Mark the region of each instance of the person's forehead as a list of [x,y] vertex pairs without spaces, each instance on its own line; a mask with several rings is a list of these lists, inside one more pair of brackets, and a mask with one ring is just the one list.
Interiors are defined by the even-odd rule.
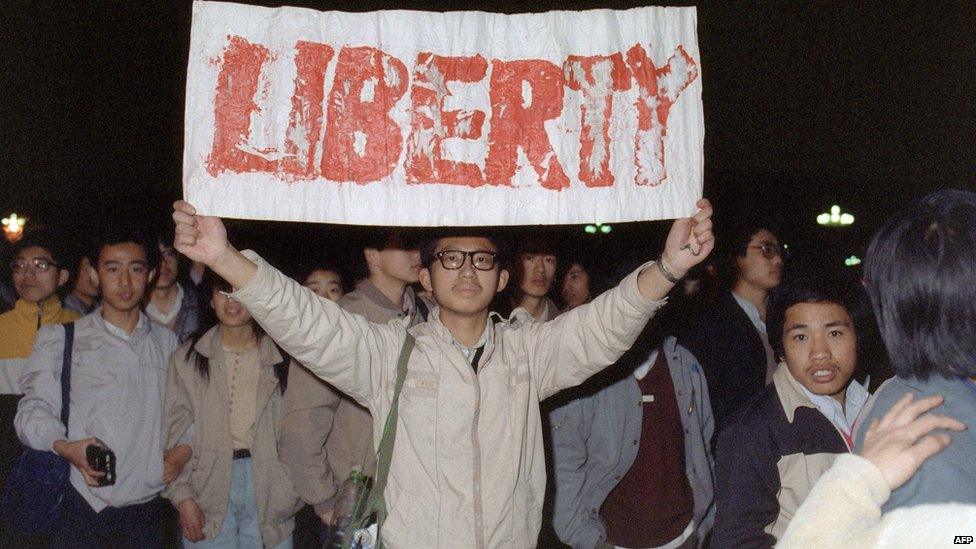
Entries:
[[751,243],[760,244],[766,242],[774,243],[778,243],[778,238],[772,232],[767,229],[761,229],[753,235],[750,241]]
[[146,262],[147,258],[146,251],[141,245],[130,242],[123,243],[111,244],[103,246],[99,255],[100,262],[109,261]]
[[17,258],[30,259],[39,258],[52,259],[52,254],[48,250],[39,246],[30,246],[23,249],[17,254]]
[[497,251],[496,246],[492,243],[490,239],[483,237],[448,237],[439,239],[436,251],[441,251],[449,249],[464,251],[476,251],[480,250],[493,251]]
[[787,308],[784,317],[786,329],[793,325],[800,324],[811,326],[818,326],[836,322],[851,323],[852,318],[849,312],[842,304],[827,302],[806,302],[796,303]]
[[586,271],[581,264],[577,263],[572,263],[572,264],[568,270],[568,272],[573,273],[586,273]]
[[311,272],[307,278],[309,281],[332,282],[340,281],[340,276],[334,271],[322,269],[318,269]]

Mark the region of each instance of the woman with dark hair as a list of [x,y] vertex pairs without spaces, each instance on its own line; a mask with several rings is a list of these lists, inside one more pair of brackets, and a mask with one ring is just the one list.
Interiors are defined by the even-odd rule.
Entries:
[[291,547],[294,516],[301,505],[286,468],[278,456],[278,438],[281,432],[282,403],[291,359],[259,327],[245,308],[224,293],[233,290],[230,286],[208,272],[207,280],[217,324],[196,333],[174,353],[169,370],[163,420],[167,448],[193,446],[191,461],[167,487],[163,494],[178,508],[184,547]]
[[893,492],[883,508],[885,512],[898,508],[935,503],[956,502],[976,505],[976,372],[976,193],[957,190],[941,190],[913,203],[883,226],[870,245],[865,263],[865,282],[895,376],[880,387],[857,432],[855,440],[858,450],[863,447],[866,427],[872,420],[879,419],[908,392],[917,399],[938,395],[946,401],[937,411],[967,424],[967,431],[952,434],[952,444],[944,451],[928,460],[911,480]]
[[717,433],[733,413],[753,395],[770,383],[776,362],[766,331],[766,304],[769,293],[781,283],[786,250],[768,223],[756,221],[747,221],[725,235],[725,253],[719,256],[719,270],[728,284],[728,288],[718,288],[711,303],[703,307],[697,319],[690,323],[680,338],[681,343],[700,361],[707,377]]

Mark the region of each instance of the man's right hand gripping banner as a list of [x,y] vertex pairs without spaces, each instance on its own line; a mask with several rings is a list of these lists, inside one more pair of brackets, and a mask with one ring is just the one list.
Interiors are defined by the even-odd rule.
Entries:
[[402,226],[564,224],[650,220],[690,215],[702,191],[704,126],[695,9],[647,7],[623,11],[604,10],[507,15],[478,12],[435,13],[400,11],[365,13],[322,12],[288,7],[273,9],[228,3],[197,1],[194,8],[187,86],[184,168],[184,196],[204,214],[228,217]]

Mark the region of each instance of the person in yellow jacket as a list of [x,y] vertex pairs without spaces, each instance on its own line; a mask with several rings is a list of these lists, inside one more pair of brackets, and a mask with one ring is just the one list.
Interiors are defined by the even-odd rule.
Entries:
[[78,318],[77,314],[63,307],[56,290],[68,280],[69,273],[56,236],[48,232],[38,232],[27,235],[15,246],[10,266],[14,287],[18,298],[13,309],[0,315],[0,479],[5,479],[14,462],[23,449],[14,430],[13,419],[16,414],[17,404],[22,395],[19,385],[19,378],[33,347],[38,328],[43,325],[70,322]]

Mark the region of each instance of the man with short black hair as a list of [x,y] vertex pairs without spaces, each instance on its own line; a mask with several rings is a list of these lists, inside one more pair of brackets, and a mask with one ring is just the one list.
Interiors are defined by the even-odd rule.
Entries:
[[[69,418],[67,427],[60,419],[62,403],[60,382],[66,333],[59,327],[42,327],[19,385],[25,391],[14,423],[21,441],[36,450],[53,451],[71,463],[70,481],[55,529],[55,547],[162,547],[164,506],[158,495],[163,487],[164,462],[161,417],[168,362],[179,341],[167,328],[151,322],[141,310],[143,298],[156,267],[156,248],[137,235],[121,232],[104,238],[90,256],[93,274],[99,281],[102,299],[99,309],[74,323]],[[116,484],[98,486],[104,474],[92,468],[85,454],[92,445],[110,449],[115,454]]]
[[851,378],[857,362],[857,337],[848,307],[848,294],[840,285],[824,280],[799,279],[775,290],[769,299],[767,325],[776,354],[783,360],[773,375],[773,383],[756,395],[732,417],[719,437],[716,453],[716,519],[711,541],[711,547],[742,547],[773,546],[786,530],[790,520],[818,478],[830,467],[837,456],[852,451],[852,426],[869,395],[866,389]]
[[627,350],[678,279],[707,256],[713,246],[710,203],[701,199],[696,217],[675,221],[658,263],[645,264],[613,289],[550,322],[513,324],[489,317],[489,304],[509,280],[499,245],[483,233],[446,234],[422,248],[420,282],[437,300],[427,321],[409,329],[405,319],[377,325],[320,298],[274,269],[252,252],[239,253],[229,242],[219,218],[198,216],[190,204],[180,201],[174,205],[177,250],[205,263],[239,289],[233,294],[283,347],[315,373],[370,409],[374,418],[373,439],[378,442],[393,401],[397,359],[406,343],[414,341],[398,403],[397,436],[383,498],[389,514],[380,528],[384,545],[393,548],[442,546],[527,547],[535,543],[540,529],[545,473],[539,403],[541,399],[580,382],[612,363]]

